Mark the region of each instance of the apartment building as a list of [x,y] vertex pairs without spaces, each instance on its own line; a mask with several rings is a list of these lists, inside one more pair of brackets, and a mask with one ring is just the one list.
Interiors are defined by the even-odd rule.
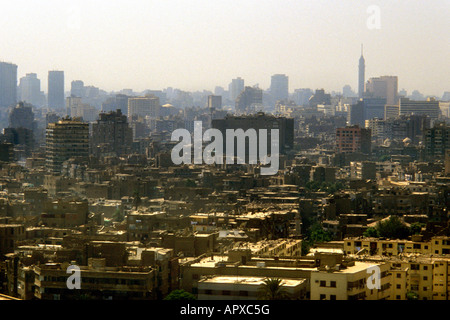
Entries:
[[[391,264],[385,263],[375,263],[356,261],[343,268],[339,265],[331,266],[327,265],[311,272],[310,286],[311,294],[311,300],[387,300],[390,296],[391,281],[389,269]],[[376,283],[373,283],[372,286],[368,285],[372,279],[370,277],[375,269],[379,270],[380,274],[380,280],[378,289]]]

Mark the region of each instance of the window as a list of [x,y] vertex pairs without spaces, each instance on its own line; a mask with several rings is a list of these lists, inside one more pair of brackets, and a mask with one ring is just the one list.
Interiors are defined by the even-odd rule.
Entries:
[[401,274],[399,273],[397,273],[396,277],[399,278],[401,278]]
[[325,300],[326,299],[326,295],[324,294],[320,294],[320,300]]
[[423,278],[424,281],[428,280],[428,278],[429,277],[425,276]]
[[411,264],[411,270],[419,270],[419,264]]
[[336,300],[336,295],[330,295],[330,300]]
[[326,281],[322,281],[324,280],[320,281],[320,287],[326,287]]
[[330,287],[331,287],[335,288],[336,286],[336,281],[331,281],[330,283]]
[[423,266],[423,270],[428,270],[428,266]]
[[399,300],[401,299],[401,296],[400,295],[396,295],[396,299]]
[[231,291],[227,290],[223,290],[222,293],[222,295],[227,295],[227,296],[231,295]]
[[397,284],[396,287],[397,289],[401,289],[401,285],[399,284]]

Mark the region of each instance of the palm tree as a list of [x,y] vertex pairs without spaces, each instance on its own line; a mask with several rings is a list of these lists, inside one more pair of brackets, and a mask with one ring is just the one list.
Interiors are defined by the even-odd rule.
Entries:
[[268,278],[263,281],[258,291],[258,298],[262,300],[285,300],[290,298],[288,293],[284,287],[283,283],[282,285],[282,280],[278,278]]

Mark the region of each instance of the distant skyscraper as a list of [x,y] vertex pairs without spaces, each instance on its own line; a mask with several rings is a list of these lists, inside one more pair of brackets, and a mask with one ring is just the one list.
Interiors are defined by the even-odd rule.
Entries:
[[281,100],[287,100],[289,97],[289,77],[283,74],[276,74],[271,77],[271,81],[270,92],[274,100],[274,102]]
[[232,81],[229,86],[229,92],[230,100],[235,101],[240,94],[244,89],[244,80],[239,77],[236,79],[232,79]]
[[[294,121],[292,118],[278,117],[260,112],[254,115],[236,116],[227,115],[224,119],[212,119],[212,127],[221,131],[223,135],[223,150],[226,150],[226,129],[234,129],[232,130],[240,129],[246,131],[250,129],[255,129],[258,133],[260,129],[267,129],[269,133],[271,129],[279,129],[279,150],[280,154],[284,154],[290,150],[292,150],[294,145]],[[267,140],[268,145],[267,150],[271,150],[270,139]],[[249,153],[248,145],[245,150],[247,157]],[[234,153],[237,154],[237,149]],[[235,143],[235,150],[237,145]]]
[[359,60],[359,66],[358,89],[358,97],[361,98],[362,98],[364,94],[365,76],[365,60],[363,56],[363,47],[361,44],[361,56]]
[[221,109],[222,107],[222,96],[213,95],[209,95],[208,98],[208,108],[211,109]]
[[42,106],[44,101],[43,94],[40,89],[41,87],[41,81],[37,78],[37,74],[33,73],[29,73],[25,75],[27,76],[21,78],[19,86],[20,96],[20,101],[26,102],[35,106]]
[[401,98],[399,104],[399,115],[406,115],[410,114],[421,115],[426,115],[430,117],[433,121],[438,119],[441,114],[441,111],[439,105],[439,101],[437,101],[433,98],[428,98],[427,101],[421,101],[411,100],[408,98]]
[[31,130],[36,130],[35,125],[36,126],[34,114],[31,105],[26,105],[21,101],[16,107],[12,109],[9,115],[9,128],[25,128]]
[[62,109],[65,107],[64,84],[64,71],[48,71],[48,107],[52,109]]
[[71,82],[71,96],[78,97],[84,97],[84,82],[80,80],[76,80]]
[[241,113],[243,113],[247,111],[250,111],[250,107],[251,107],[255,105],[261,105],[262,103],[262,98],[263,94],[262,89],[247,86],[239,95],[235,103],[235,108],[236,112]]
[[446,151],[450,150],[450,127],[444,123],[439,123],[435,125],[434,124],[433,128],[425,129],[423,133],[424,137],[425,153],[430,159],[434,159],[438,158],[443,159],[445,156]]
[[309,105],[309,100],[313,94],[313,92],[311,89],[307,88],[303,88],[301,89],[295,89],[294,94],[294,100],[297,105],[299,105],[304,106]]
[[159,111],[160,107],[159,98],[150,94],[149,96],[144,97],[128,98],[128,116],[130,119],[134,116],[137,116],[145,118],[147,116],[151,118],[159,118]]
[[89,157],[89,124],[83,122],[68,120],[61,120],[57,122],[49,124],[46,131],[46,161],[47,169],[51,172],[60,173],[61,171],[63,162],[71,158],[80,157]]
[[0,107],[8,107],[16,104],[17,100],[17,65],[10,63],[0,62]]
[[133,140],[133,133],[132,129],[128,124],[127,117],[123,115],[120,109],[116,110],[118,111],[106,113],[101,113],[98,120],[92,125],[92,151],[95,156],[110,155],[118,156],[130,152]]
[[349,105],[348,109],[347,118],[347,122],[349,126],[357,125],[361,127],[364,127],[365,123],[364,112],[364,102],[361,100],[355,104]]
[[343,91],[342,95],[345,97],[355,97],[355,94],[352,89],[350,85],[346,85],[343,87]]
[[374,98],[386,98],[386,104],[390,105],[394,105],[398,103],[398,76],[380,76],[382,77],[371,78],[367,81],[366,88],[366,96]]
[[122,114],[127,115],[128,113],[128,102],[129,96],[124,94],[117,94],[113,97],[111,97],[102,103],[102,106],[101,111],[104,112],[110,112],[118,110],[122,110],[121,111]]

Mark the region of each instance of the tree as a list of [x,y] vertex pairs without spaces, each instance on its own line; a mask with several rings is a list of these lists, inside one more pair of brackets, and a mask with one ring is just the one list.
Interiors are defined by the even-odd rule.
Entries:
[[410,228],[410,234],[413,235],[420,234],[423,226],[425,225],[423,223],[415,222],[411,224],[409,230]]
[[410,234],[409,228],[402,222],[398,216],[391,216],[388,220],[377,222],[376,228],[381,238],[382,237],[394,239],[407,239]]
[[180,290],[175,290],[168,294],[164,299],[165,300],[196,300],[196,297],[192,294],[182,289],[178,289]]
[[419,298],[417,293],[410,291],[407,294],[407,300],[418,300],[418,298]]
[[364,237],[369,237],[378,238],[380,236],[378,231],[377,229],[373,227],[369,227],[363,234]]
[[311,243],[313,244],[317,242],[327,242],[332,240],[333,236],[329,231],[325,231],[322,226],[318,223],[315,223],[315,224],[311,226],[309,238]]
[[258,290],[258,298],[261,300],[285,300],[290,298],[289,294],[282,283],[282,280],[278,278],[266,278],[263,282]]

